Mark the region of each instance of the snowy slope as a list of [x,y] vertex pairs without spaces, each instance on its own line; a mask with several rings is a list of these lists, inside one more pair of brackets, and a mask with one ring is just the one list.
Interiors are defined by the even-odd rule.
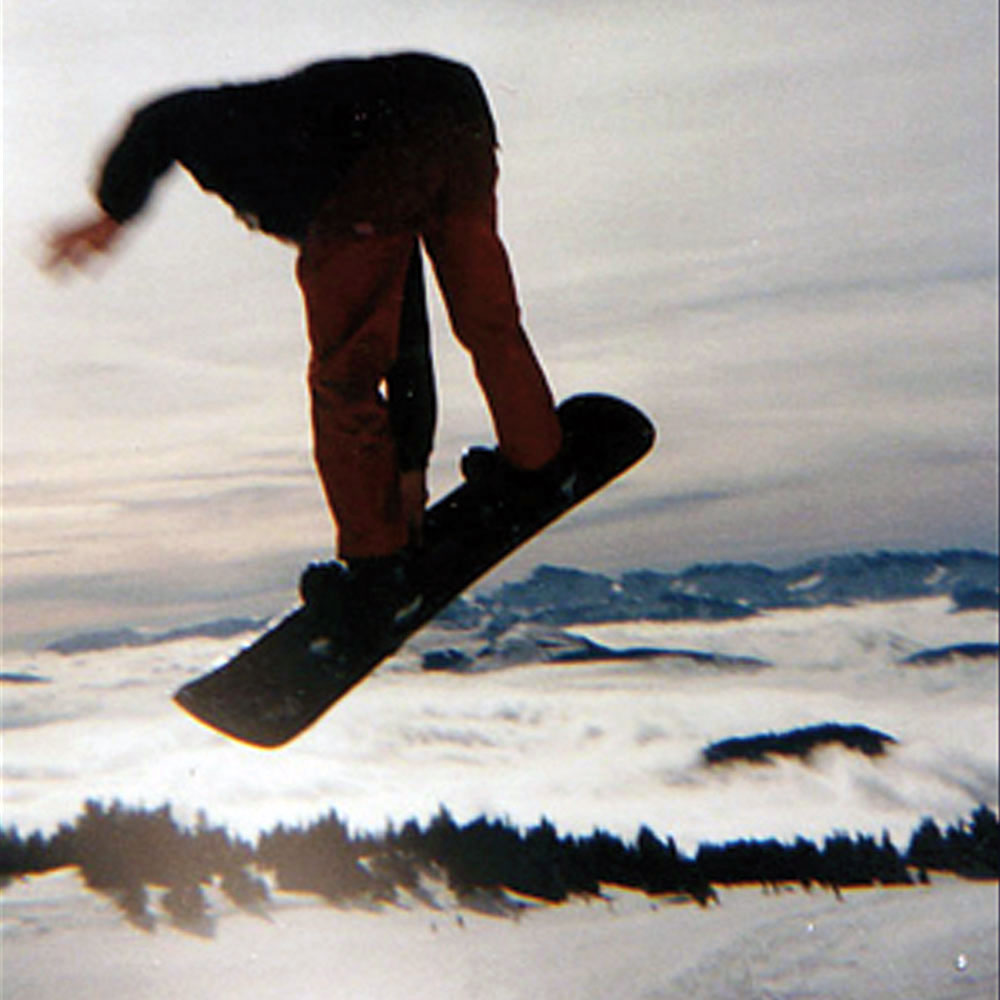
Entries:
[[215,932],[196,936],[164,925],[154,934],[127,927],[113,905],[85,890],[75,873],[63,872],[21,883],[3,893],[3,994],[6,1000],[59,1000],[66,997],[119,996],[137,1000],[214,1000],[220,996],[257,1000],[349,998],[353,1000],[515,1000],[592,1000],[687,997],[696,1000],[806,996],[818,1000],[872,1000],[876,998],[986,1000],[997,995],[997,885],[940,878],[928,889],[848,891],[841,901],[825,892],[768,895],[753,887],[722,891],[719,905],[704,909],[615,890],[606,901],[526,908],[517,919],[460,908],[443,893],[435,910],[414,904],[371,911],[335,909],[310,898],[279,894],[267,918],[234,911],[214,896]]

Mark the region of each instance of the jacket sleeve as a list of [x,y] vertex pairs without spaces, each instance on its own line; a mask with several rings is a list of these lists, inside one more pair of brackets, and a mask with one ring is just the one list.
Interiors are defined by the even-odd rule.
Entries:
[[433,365],[430,350],[430,335],[420,249],[415,243],[406,279],[397,360],[386,377],[390,421],[396,442],[399,466],[403,472],[426,469],[433,444],[437,412]]
[[177,157],[186,109],[194,99],[193,92],[183,92],[160,99],[142,108],[134,114],[121,137],[105,158],[96,190],[97,199],[103,210],[118,222],[123,223],[137,215],[144,207],[156,182],[169,168]]

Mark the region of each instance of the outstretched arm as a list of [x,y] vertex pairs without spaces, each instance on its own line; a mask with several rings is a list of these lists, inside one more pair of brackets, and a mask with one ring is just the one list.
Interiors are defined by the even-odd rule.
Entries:
[[95,193],[98,206],[89,217],[74,225],[59,227],[49,238],[46,264],[51,270],[68,266],[81,267],[95,256],[110,252],[120,235],[123,224],[141,212],[157,180],[175,160],[175,148],[187,117],[199,99],[195,92],[180,92],[160,99],[142,108],[133,115],[121,137],[106,156]]
[[53,232],[48,241],[48,255],[45,261],[45,267],[50,270],[62,269],[66,266],[82,267],[92,258],[109,252],[116,242],[123,226],[103,211],[97,211],[84,221],[75,225],[61,227]]

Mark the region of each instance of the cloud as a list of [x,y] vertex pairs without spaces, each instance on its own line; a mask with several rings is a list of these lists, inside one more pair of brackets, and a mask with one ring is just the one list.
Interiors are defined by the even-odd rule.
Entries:
[[[612,565],[889,544],[996,544],[996,178],[995,10],[984,2],[953,7],[920,0],[888,4],[727,3],[589,2],[571,11],[505,0],[485,8],[451,2],[417,11],[383,0],[363,12],[302,0],[248,18],[239,6],[153,3],[139,25],[111,0],[74,14],[48,7],[7,18],[5,70],[9,157],[4,278],[5,518],[10,518],[8,581],[89,579],[97,565],[121,580],[167,580],[157,615],[181,615],[240,559],[288,580],[293,553],[330,547],[330,527],[310,465],[301,313],[289,249],[247,235],[178,171],[158,194],[154,210],[97,278],[56,287],[37,273],[33,251],[49,213],[80,204],[101,148],[134,102],[169,85],[255,77],[338,52],[424,46],[468,59],[481,69],[503,132],[501,216],[530,330],[560,395],[595,389],[622,394],[650,412],[660,431],[659,448],[634,473],[521,557],[565,561],[569,551]],[[437,309],[435,345],[442,381],[442,422],[431,476],[436,489],[453,483],[458,450],[491,433],[479,393]],[[39,621],[28,600],[8,601],[8,621]],[[97,581],[93,593],[121,600],[128,586]],[[99,615],[80,587],[66,596]]]
[[612,504],[603,504],[599,502],[593,507],[584,506],[574,515],[573,530],[585,530],[600,525],[612,525],[624,522],[632,523],[645,521],[652,516],[671,514],[682,515],[689,510],[734,500],[750,491],[729,490],[705,490],[668,494],[634,496]]

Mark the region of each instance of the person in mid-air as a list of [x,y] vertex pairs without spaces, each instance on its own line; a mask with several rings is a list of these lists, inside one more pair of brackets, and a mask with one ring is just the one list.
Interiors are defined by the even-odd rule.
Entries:
[[[454,332],[470,354],[493,420],[499,446],[491,473],[543,491],[555,487],[563,439],[550,388],[524,331],[508,257],[496,227],[497,133],[486,95],[470,67],[424,53],[322,61],[279,79],[176,91],[138,109],[104,162],[96,193],[98,210],[81,223],[58,229],[50,240],[50,265],[79,264],[114,247],[123,227],[142,211],[157,180],[177,161],[206,190],[222,197],[245,223],[298,247],[297,277],[304,298],[311,352],[309,375],[316,465],[338,530],[338,562],[308,568],[301,583],[307,604],[347,607],[349,615],[380,615],[371,627],[383,627],[416,606],[420,595],[407,568],[426,500],[425,472],[432,441],[435,405],[421,264],[421,243],[433,264]],[[380,595],[376,602],[360,601],[361,593]]]

